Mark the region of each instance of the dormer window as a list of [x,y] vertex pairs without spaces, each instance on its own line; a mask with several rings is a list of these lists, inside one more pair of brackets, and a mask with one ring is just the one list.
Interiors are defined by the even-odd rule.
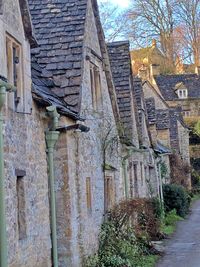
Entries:
[[188,97],[188,90],[186,89],[178,89],[177,93],[179,98],[184,99]]
[[7,64],[7,76],[9,83],[13,84],[17,89],[15,93],[14,102],[14,107],[17,111],[18,104],[23,101],[23,87],[22,62],[22,49],[21,44],[12,37],[11,36],[7,34],[6,37],[6,44]]

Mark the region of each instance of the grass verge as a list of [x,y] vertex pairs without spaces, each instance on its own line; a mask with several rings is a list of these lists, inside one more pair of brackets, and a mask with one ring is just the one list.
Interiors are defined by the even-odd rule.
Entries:
[[183,220],[183,218],[177,215],[176,210],[172,210],[171,212],[167,213],[163,222],[161,225],[161,232],[167,235],[170,235],[174,233],[176,229],[176,226],[177,222]]

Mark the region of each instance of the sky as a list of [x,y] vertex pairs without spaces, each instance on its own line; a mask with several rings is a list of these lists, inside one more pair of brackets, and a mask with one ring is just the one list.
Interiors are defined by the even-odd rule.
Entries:
[[130,2],[130,0],[99,0],[102,2],[107,2],[108,1],[116,5],[117,5],[122,8],[127,8],[129,6]]

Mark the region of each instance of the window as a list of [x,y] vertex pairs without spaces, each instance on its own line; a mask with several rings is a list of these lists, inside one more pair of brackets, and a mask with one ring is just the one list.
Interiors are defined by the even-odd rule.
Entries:
[[115,202],[114,185],[114,180],[112,176],[106,176],[105,179],[105,210],[107,211],[111,209]]
[[7,63],[7,77],[9,82],[15,86],[16,86],[17,90],[15,93],[14,102],[14,107],[16,110],[19,103],[19,102],[23,101],[23,84],[22,79],[23,81],[22,70],[22,49],[20,43],[19,43],[13,38],[9,35],[7,35],[6,38],[6,43]]
[[138,197],[139,194],[138,189],[138,181],[137,168],[137,164],[133,164],[131,168],[130,175],[130,196],[131,198]]
[[87,209],[90,214],[92,211],[92,199],[91,184],[91,179],[92,178],[88,177],[86,179],[86,197]]
[[92,97],[92,102],[94,110],[100,110],[102,107],[102,99],[101,84],[101,80],[99,68],[96,65],[92,64],[91,63],[90,72],[91,87]]
[[25,194],[24,177],[25,173],[24,171],[16,170],[17,179],[16,180],[16,184],[17,200],[18,222],[18,228],[19,240],[25,239],[27,234],[26,219],[26,207]]
[[141,176],[141,184],[143,187],[144,183],[144,177],[143,164],[144,163],[140,162]]
[[178,97],[183,99],[188,97],[188,90],[186,89],[179,89],[178,92]]
[[189,111],[183,111],[183,116],[186,117],[190,117],[191,116],[191,112]]
[[137,167],[137,165],[135,164],[133,165],[134,175],[134,191],[136,199],[138,197],[139,197],[138,182]]

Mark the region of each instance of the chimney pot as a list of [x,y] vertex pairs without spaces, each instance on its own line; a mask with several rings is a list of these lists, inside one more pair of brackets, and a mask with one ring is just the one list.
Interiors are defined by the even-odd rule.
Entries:
[[152,42],[152,47],[156,47],[157,46],[157,42],[156,39],[153,39]]
[[138,71],[138,77],[142,79],[143,80],[148,80],[148,72],[147,67],[143,65]]
[[196,66],[195,69],[195,73],[198,75],[200,75],[200,66]]

